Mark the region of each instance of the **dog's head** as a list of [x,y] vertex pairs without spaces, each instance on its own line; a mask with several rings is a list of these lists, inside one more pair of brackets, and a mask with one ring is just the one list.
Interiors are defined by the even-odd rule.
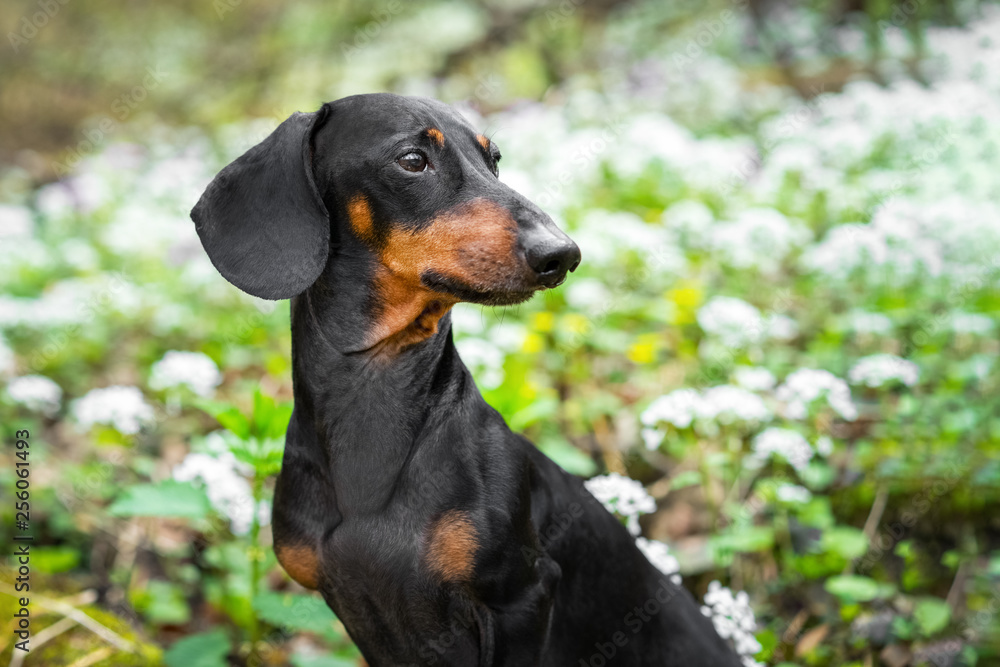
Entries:
[[295,113],[268,137],[220,172],[192,211],[199,236],[214,265],[229,281],[246,292],[267,299],[291,298],[309,288],[341,251],[365,257],[368,270],[357,278],[375,285],[384,321],[372,337],[394,333],[404,319],[430,315],[434,325],[452,303],[463,301],[492,305],[514,304],[528,299],[537,290],[559,285],[580,262],[580,250],[538,207],[497,179],[500,149],[448,106],[432,99],[377,94],[348,97],[325,105],[315,113]]

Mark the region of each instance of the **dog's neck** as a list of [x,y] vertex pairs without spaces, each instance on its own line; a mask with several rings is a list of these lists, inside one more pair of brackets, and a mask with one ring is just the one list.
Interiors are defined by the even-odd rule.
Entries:
[[342,511],[377,511],[392,494],[398,477],[417,447],[421,432],[431,411],[443,402],[455,402],[459,393],[478,392],[471,382],[446,382],[456,374],[467,374],[452,341],[449,315],[442,316],[433,333],[419,342],[389,353],[382,348],[364,349],[373,323],[372,294],[357,290],[357,274],[351,275],[352,267],[340,266],[292,302],[292,348],[296,425],[313,451],[306,453],[329,474]]

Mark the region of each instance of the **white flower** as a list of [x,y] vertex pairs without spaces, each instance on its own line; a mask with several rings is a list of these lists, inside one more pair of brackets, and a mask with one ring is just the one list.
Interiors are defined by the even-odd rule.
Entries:
[[667,423],[681,429],[690,427],[697,419],[702,423],[711,422],[727,425],[739,422],[767,422],[773,415],[759,396],[743,388],[731,385],[720,385],[711,388],[702,393],[692,389],[679,389],[658,398],[641,414],[640,419],[645,427],[642,434],[647,447],[654,450],[662,439],[662,433],[655,427],[661,423]]
[[594,477],[586,481],[585,485],[589,492],[603,504],[608,511],[619,515],[627,520],[626,526],[631,534],[636,535],[640,532],[638,517],[642,514],[650,513],[656,510],[655,500],[651,497],[640,482],[633,480],[618,473],[612,472],[606,475]]
[[820,436],[815,443],[815,449],[817,453],[824,457],[828,457],[833,452],[834,446],[833,440],[828,436]]
[[776,383],[776,378],[768,369],[760,367],[755,367],[741,366],[736,369],[734,375],[736,384],[746,389],[753,391],[767,391],[773,388]]
[[665,422],[673,425],[678,428],[688,428],[698,413],[701,403],[701,397],[697,391],[692,389],[679,389],[658,398],[642,413],[640,419],[645,426],[653,426],[660,422]]
[[798,325],[794,320],[787,316],[778,314],[771,314],[765,318],[765,325],[768,337],[774,340],[783,341],[788,341],[793,339],[798,335],[799,331]]
[[12,239],[18,237],[25,237],[32,235],[34,224],[31,213],[27,208],[8,204],[0,204],[0,238]]
[[682,242],[695,247],[703,247],[707,245],[710,232],[714,225],[714,217],[712,212],[701,200],[689,200],[676,202],[663,212],[661,219],[665,227],[674,231],[681,237]]
[[[214,508],[229,519],[232,532],[236,535],[245,535],[251,529],[254,507],[252,489],[246,478],[252,471],[249,467],[238,461],[230,451],[223,451],[213,455],[195,452],[189,453],[181,463],[173,469],[173,478],[178,481],[187,482],[200,481],[204,486],[209,499]],[[262,507],[257,508],[259,513],[266,512],[267,508],[262,502]],[[262,523],[266,523],[267,518],[263,514],[259,514]]]
[[657,428],[646,427],[641,429],[641,437],[646,448],[651,451],[657,449],[662,442],[666,434],[664,432]]
[[849,316],[849,326],[855,333],[884,335],[889,334],[892,330],[892,322],[885,314],[868,312],[861,310],[853,310]]
[[792,504],[803,504],[808,502],[812,499],[812,495],[810,491],[804,487],[794,484],[784,483],[776,488],[776,496],[780,501]]
[[852,384],[860,384],[870,387],[880,387],[891,381],[898,381],[907,386],[914,386],[919,378],[919,368],[915,363],[890,354],[877,354],[860,359],[851,369],[848,376]]
[[753,452],[747,463],[752,466],[760,465],[772,455],[777,455],[783,458],[798,471],[805,470],[814,455],[813,449],[802,435],[793,430],[775,427],[771,427],[757,435],[752,442],[752,448]]
[[116,274],[104,274],[89,278],[71,278],[51,284],[38,299],[0,296],[0,325],[23,325],[31,327],[42,328],[90,322],[104,311],[114,309],[129,316],[141,303],[141,297],[136,287]]
[[152,366],[149,387],[158,390],[186,386],[197,395],[209,398],[223,379],[218,367],[212,359],[202,353],[179,351],[169,351]]
[[[679,575],[680,567],[679,563],[676,557],[671,554],[670,549],[665,543],[659,541],[651,540],[640,536],[636,538],[636,544],[649,561],[665,575]],[[676,581],[673,583],[680,583]]]
[[578,310],[589,311],[610,307],[611,296],[606,286],[599,280],[592,278],[583,278],[578,280],[574,280],[566,289],[566,299],[569,304]]
[[951,329],[956,333],[978,335],[986,335],[991,334],[996,324],[989,316],[979,313],[954,312],[951,316]]
[[138,433],[142,426],[155,420],[152,407],[146,403],[139,388],[132,386],[117,386],[97,389],[93,389],[74,403],[73,412],[75,419],[86,430],[97,424],[104,424],[112,426],[121,433],[131,435]]
[[11,400],[18,404],[25,406],[29,410],[42,413],[50,417],[59,411],[62,395],[62,389],[49,378],[39,375],[29,375],[12,379],[7,387],[7,393]]
[[708,420],[714,420],[722,424],[729,424],[737,421],[748,422],[764,422],[770,420],[772,416],[771,412],[760,397],[743,388],[730,385],[721,385],[709,389],[704,392],[699,407],[699,417]]
[[703,614],[711,619],[716,630],[722,638],[731,640],[738,656],[752,656],[760,651],[762,647],[753,634],[756,630],[756,620],[746,592],[742,591],[734,595],[732,591],[717,581],[712,581],[704,598],[704,605],[701,610]]
[[745,301],[734,297],[715,296],[698,310],[697,321],[703,330],[718,337],[726,345],[732,347],[740,347],[759,341],[765,337],[768,328],[758,309]]
[[827,371],[816,369],[799,369],[788,376],[785,381],[776,391],[775,395],[777,399],[785,404],[784,415],[791,419],[804,419],[808,414],[808,405],[824,395],[829,406],[846,420],[852,421],[857,418],[857,410],[852,401],[850,390],[846,382]]
[[731,266],[742,269],[757,268],[766,273],[776,272],[784,258],[792,248],[810,240],[812,234],[800,224],[790,222],[781,212],[768,208],[753,208],[742,211],[735,221],[717,224],[710,227],[712,235],[711,245]]

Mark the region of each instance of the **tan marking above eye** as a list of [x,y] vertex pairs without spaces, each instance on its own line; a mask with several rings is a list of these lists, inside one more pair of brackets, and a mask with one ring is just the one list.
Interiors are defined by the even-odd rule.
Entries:
[[354,232],[362,239],[367,240],[372,238],[374,232],[371,209],[368,201],[364,195],[358,194],[351,198],[348,203],[347,208],[350,225]]
[[319,581],[320,565],[318,556],[315,549],[304,545],[298,546],[276,546],[275,551],[278,561],[291,578],[307,589],[317,590]]
[[439,129],[435,128],[430,128],[426,130],[426,133],[431,140],[439,147],[444,147],[445,139],[443,133]]
[[484,150],[488,151],[491,143],[490,139],[485,136],[481,134],[477,134],[476,138],[478,142]]
[[456,582],[466,582],[471,580],[474,570],[476,552],[478,548],[478,533],[468,513],[456,509],[447,512],[430,527],[429,536],[425,562],[429,569],[445,581]]

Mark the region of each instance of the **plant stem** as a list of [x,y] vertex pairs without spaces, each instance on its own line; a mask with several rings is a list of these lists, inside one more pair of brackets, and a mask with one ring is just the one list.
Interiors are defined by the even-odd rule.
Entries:
[[264,479],[259,470],[255,469],[253,483],[253,499],[251,531],[250,539],[251,543],[249,552],[251,573],[250,589],[251,607],[250,627],[251,653],[253,652],[260,637],[259,623],[255,613],[252,608],[253,602],[257,596],[259,587],[261,552],[259,543],[260,525],[258,511],[260,505]]

